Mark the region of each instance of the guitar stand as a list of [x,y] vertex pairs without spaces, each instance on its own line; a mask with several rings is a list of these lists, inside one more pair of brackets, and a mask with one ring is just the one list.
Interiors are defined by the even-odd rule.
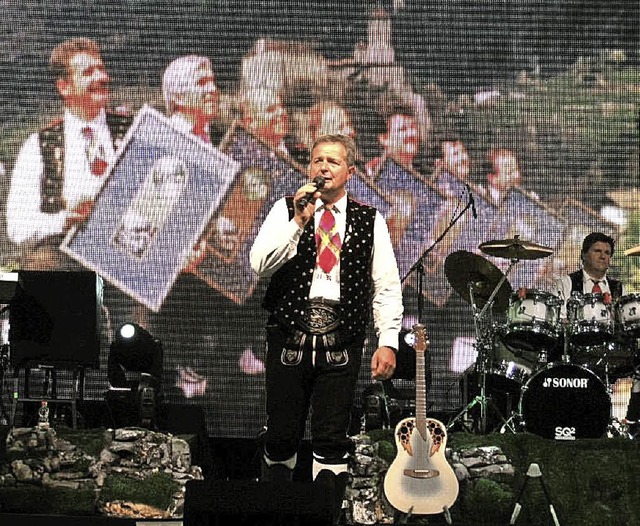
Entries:
[[512,411],[509,417],[500,428],[500,433],[505,434],[507,430],[514,434],[518,433],[522,426],[522,419],[521,414],[515,411]]
[[539,479],[548,505],[550,514],[553,520],[555,526],[560,526],[559,522],[546,485],[542,477],[541,471],[537,463],[531,463],[527,471],[525,480],[519,492],[509,524],[510,525],[514,525],[522,508],[521,500],[529,479],[535,478]]
[[[407,522],[412,516],[412,507],[408,513],[400,513],[396,512],[394,519],[394,524],[407,524]],[[447,525],[451,525],[453,524],[450,511],[447,506],[443,506],[443,514]]]

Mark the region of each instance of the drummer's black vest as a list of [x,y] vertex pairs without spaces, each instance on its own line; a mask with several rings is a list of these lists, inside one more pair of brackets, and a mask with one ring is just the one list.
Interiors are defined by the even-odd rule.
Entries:
[[[39,133],[40,150],[44,167],[44,173],[41,182],[41,212],[46,213],[57,213],[64,209],[66,204],[62,195],[64,180],[64,158],[65,154],[64,135],[64,119],[59,119],[43,129]],[[117,113],[107,112],[106,121],[112,137],[114,151],[118,150],[122,143],[127,131],[132,123],[133,117]]]
[[[581,269],[576,272],[569,274],[571,281],[572,285],[571,292],[576,292],[583,293],[583,273]],[[611,293],[611,298],[614,303],[622,294],[622,285],[620,281],[612,278],[607,277],[607,279]]]
[[[369,319],[370,303],[372,288],[371,269],[374,239],[374,225],[376,209],[348,198],[347,207],[347,223],[345,239],[340,254],[340,292],[342,300],[338,308],[342,322],[342,329],[351,334],[358,334],[363,332]],[[272,277],[263,302],[263,307],[274,315],[284,325],[293,326],[297,318],[301,316],[307,304],[312,278],[317,256],[314,229],[314,221],[310,221],[306,226],[300,238],[295,256],[284,264]],[[294,216],[293,198],[288,196],[286,200],[290,218]]]

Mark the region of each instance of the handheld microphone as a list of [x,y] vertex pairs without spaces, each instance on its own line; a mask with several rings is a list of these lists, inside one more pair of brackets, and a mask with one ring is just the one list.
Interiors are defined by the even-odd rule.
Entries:
[[317,188],[313,191],[308,193],[297,202],[297,207],[301,210],[305,208],[309,203],[310,200],[312,199],[315,192],[324,187],[325,184],[325,180],[322,176],[318,175],[311,181]]
[[477,219],[477,211],[475,205],[475,201],[469,185],[465,184],[469,197],[469,202],[471,206],[472,212],[474,219]]

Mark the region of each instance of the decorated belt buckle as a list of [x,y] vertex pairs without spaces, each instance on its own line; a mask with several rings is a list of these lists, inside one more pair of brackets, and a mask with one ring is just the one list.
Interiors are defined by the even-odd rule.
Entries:
[[321,335],[326,334],[335,330],[340,326],[341,321],[335,309],[328,305],[322,304],[311,304],[306,310],[301,322],[304,329],[311,334]]

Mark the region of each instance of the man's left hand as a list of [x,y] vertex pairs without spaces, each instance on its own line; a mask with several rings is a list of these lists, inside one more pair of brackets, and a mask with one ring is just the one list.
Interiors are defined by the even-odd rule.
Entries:
[[371,364],[372,378],[376,380],[385,380],[391,378],[395,370],[396,362],[396,356],[394,351],[391,347],[383,346],[377,349],[374,353],[371,360]]

